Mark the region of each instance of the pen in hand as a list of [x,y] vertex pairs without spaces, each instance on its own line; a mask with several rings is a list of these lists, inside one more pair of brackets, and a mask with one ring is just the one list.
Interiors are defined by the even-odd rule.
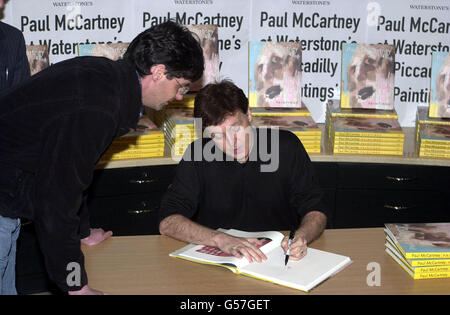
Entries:
[[289,260],[290,251],[290,247],[294,238],[295,234],[295,230],[291,230],[289,235],[288,248],[286,252],[285,259],[285,264],[286,266]]

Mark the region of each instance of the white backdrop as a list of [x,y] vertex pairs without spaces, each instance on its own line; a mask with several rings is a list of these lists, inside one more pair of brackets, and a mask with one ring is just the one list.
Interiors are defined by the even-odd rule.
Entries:
[[75,0],[71,1],[55,0],[10,0],[6,5],[4,21],[22,30],[27,44],[48,44],[51,64],[77,55],[77,44],[89,42],[128,42],[145,29],[170,18],[182,24],[217,24],[219,28],[221,77],[231,79],[246,92],[248,91],[248,40],[284,41],[288,40],[301,41],[303,52],[303,98],[315,121],[321,123],[325,121],[325,103],[327,99],[340,97],[340,79],[341,67],[340,44],[344,41],[394,44],[396,48],[396,107],[401,125],[407,127],[414,126],[417,105],[428,105],[430,83],[431,51],[450,51],[450,2],[446,0],[276,0],[170,0],[163,1],[149,0]]

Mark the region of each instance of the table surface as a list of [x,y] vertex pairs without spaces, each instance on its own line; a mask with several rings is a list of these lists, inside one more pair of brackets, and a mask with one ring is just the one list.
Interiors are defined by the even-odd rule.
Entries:
[[[333,294],[359,295],[394,294],[450,294],[450,279],[436,279],[414,280],[395,262],[384,251],[385,236],[382,228],[365,228],[363,229],[335,229],[325,230],[322,236],[310,245],[310,247],[332,252],[350,257],[353,262],[343,270],[307,293],[245,276],[235,274],[227,269],[216,266],[202,264],[169,257],[169,253],[186,245],[185,243],[160,235],[113,237],[93,247],[82,245],[90,286],[110,294],[206,295],[254,295]],[[371,263],[376,263],[379,268],[379,285],[368,286],[376,270]]]

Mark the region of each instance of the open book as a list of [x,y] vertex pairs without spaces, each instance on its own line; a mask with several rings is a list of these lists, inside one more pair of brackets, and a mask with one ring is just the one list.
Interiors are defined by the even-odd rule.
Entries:
[[307,248],[307,255],[298,261],[289,260],[288,264],[285,266],[285,253],[281,246],[281,242],[284,237],[282,233],[274,231],[260,232],[247,232],[230,229],[231,230],[218,229],[218,230],[237,237],[253,238],[257,238],[263,241],[263,245],[259,248],[267,256],[267,260],[261,263],[254,262],[250,264],[246,258],[240,259],[222,252],[220,249],[202,245],[190,244],[170,254],[170,256],[200,263],[209,264],[225,267],[236,273],[248,276],[306,292],[310,290],[328,278],[341,270],[351,262],[350,258],[345,256],[335,254],[311,248]]

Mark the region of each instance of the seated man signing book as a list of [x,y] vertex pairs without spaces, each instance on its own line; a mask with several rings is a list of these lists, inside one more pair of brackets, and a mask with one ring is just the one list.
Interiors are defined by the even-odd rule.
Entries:
[[[307,245],[322,233],[326,225],[327,215],[321,200],[322,192],[316,183],[311,162],[300,140],[291,132],[277,129],[255,128],[251,126],[251,114],[247,98],[242,90],[228,80],[214,84],[210,84],[201,89],[195,98],[194,113],[196,120],[196,126],[201,125],[203,137],[193,142],[188,148],[178,166],[174,180],[163,198],[160,209],[160,233],[185,242],[217,247],[226,253],[240,258],[245,257],[250,261],[262,262],[267,257],[257,248],[262,244],[256,239],[234,237],[216,230],[217,228],[236,229],[247,231],[296,230],[295,236],[290,247],[290,259],[299,261],[306,253]],[[286,252],[288,245],[287,237],[280,244]]]

